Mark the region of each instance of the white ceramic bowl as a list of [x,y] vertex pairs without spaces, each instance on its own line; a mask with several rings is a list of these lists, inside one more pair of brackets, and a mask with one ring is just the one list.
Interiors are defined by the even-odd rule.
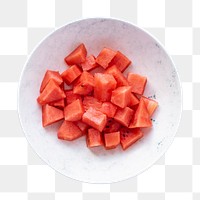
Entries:
[[[57,30],[43,40],[32,53],[25,66],[22,73],[19,87],[18,98],[18,108],[20,120],[27,140],[35,151],[47,164],[60,173],[77,180],[93,183],[110,183],[124,180],[139,174],[155,163],[166,151],[172,142],[178,127],[181,114],[181,108],[182,100],[180,82],[173,62],[160,43],[148,33],[134,25],[121,21],[113,19],[98,19],[87,19],[74,22],[66,25]],[[37,104],[36,99],[39,94],[39,87],[45,72],[47,69],[63,71],[67,68],[63,58],[82,42],[86,45],[89,54],[92,53],[96,56],[103,47],[109,47],[116,50],[120,50],[131,59],[133,64],[127,69],[126,73],[131,71],[148,77],[148,81],[145,93],[146,96],[154,96],[159,103],[159,107],[153,117],[153,128],[144,130],[145,136],[141,140],[125,151],[119,147],[113,150],[107,151],[102,148],[87,149],[84,137],[72,142],[62,141],[57,139],[57,130],[61,123],[58,123],[43,129],[41,122],[41,107]]]

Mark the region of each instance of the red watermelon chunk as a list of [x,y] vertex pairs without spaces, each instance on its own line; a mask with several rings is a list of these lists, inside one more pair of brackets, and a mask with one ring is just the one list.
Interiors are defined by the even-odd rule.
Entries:
[[61,75],[65,83],[69,85],[78,78],[81,74],[82,73],[80,69],[77,65],[74,65],[72,66],[63,72]]
[[119,51],[118,50],[115,56],[112,61],[111,60],[110,66],[115,65],[116,65],[118,69],[122,72],[124,72],[127,67],[131,64],[131,61],[123,54]]
[[45,127],[54,123],[64,118],[64,116],[63,111],[59,109],[54,107],[47,104],[43,106],[42,109],[42,121],[43,127]]
[[132,86],[132,92],[137,94],[142,95],[144,91],[147,81],[147,78],[138,74],[129,73],[128,76],[127,80],[128,80],[130,86]]
[[109,74],[95,73],[94,78],[94,97],[103,102],[106,101],[110,101],[112,90],[114,90],[116,87],[117,83],[113,76]]
[[155,100],[144,97],[141,97],[145,103],[146,107],[150,117],[152,116],[158,106],[158,104]]
[[76,94],[74,94],[72,90],[66,90],[65,93],[66,97],[66,101],[67,105],[78,99],[82,101],[82,99],[80,95]]
[[118,107],[110,102],[103,102],[100,110],[101,112],[107,115],[107,117],[113,118],[116,112],[117,108]]
[[131,87],[129,86],[121,86],[123,87],[118,87],[118,88],[112,91],[111,102],[116,105],[122,108],[124,108],[128,105],[130,101],[131,91]]
[[114,117],[115,120],[124,126],[128,127],[131,120],[133,118],[134,112],[131,108],[127,107],[126,107],[122,109],[120,108],[118,108],[116,113]]
[[105,147],[107,150],[116,148],[120,143],[120,133],[118,130],[117,132],[113,132],[104,134]]
[[62,99],[60,100],[59,100],[49,103],[49,105],[60,108],[64,108],[65,106],[65,101],[66,100]]
[[123,149],[124,150],[125,150],[137,141],[143,137],[143,133],[140,129],[140,128],[129,129],[127,128],[121,128],[120,133],[120,142]]
[[84,112],[83,106],[81,101],[78,99],[76,100],[70,104],[67,105],[64,109],[65,120],[68,121],[76,121],[81,120],[82,116]]
[[78,121],[74,122],[79,128],[82,132],[84,134],[86,134],[87,130],[89,126],[85,123],[81,121]]
[[42,105],[44,105],[48,103],[52,102],[65,98],[65,95],[62,89],[60,88],[58,84],[57,84],[52,80],[50,80],[40,95],[37,99],[38,103]]
[[87,145],[89,148],[101,146],[103,145],[103,142],[101,132],[98,131],[98,130],[91,128],[89,129],[88,130],[88,134],[87,132],[86,139]]
[[96,62],[105,69],[106,69],[112,60],[115,56],[116,54],[116,52],[111,49],[107,48],[104,48],[99,54],[96,59]]
[[97,67],[96,58],[92,55],[90,55],[90,57],[89,55],[83,63],[81,63],[81,68],[82,66],[83,71],[89,71]]
[[137,97],[132,93],[130,96],[130,101],[128,105],[129,106],[131,107],[136,105],[139,104],[139,101]]
[[42,92],[50,80],[52,80],[58,84],[59,85],[61,85],[63,82],[62,78],[58,71],[47,70],[44,76],[43,80],[41,84],[40,90],[40,94]]
[[113,118],[109,118],[107,121],[105,128],[103,130],[104,133],[116,132],[120,129],[121,125],[120,123],[116,122]]
[[91,107],[83,114],[82,119],[82,121],[94,128],[100,131],[101,132],[104,128],[107,122],[107,116],[101,112]]
[[81,130],[79,129],[77,125],[76,126],[73,122],[65,121],[64,121],[58,131],[57,138],[58,136],[58,139],[66,140],[71,141],[76,139],[82,136],[83,135]]
[[84,71],[79,78],[77,82],[74,86],[73,91],[74,94],[87,95],[93,91],[94,85],[94,79],[93,75],[89,73],[86,71]]
[[89,109],[91,107],[97,110],[100,110],[102,106],[102,102],[101,102],[92,96],[85,96],[83,100],[83,104],[84,108],[85,111]]
[[72,65],[78,65],[85,61],[87,53],[87,51],[84,44],[83,43],[81,44],[66,57],[64,58],[66,59],[64,59],[67,64],[71,66]]
[[139,105],[135,113],[135,115],[131,122],[130,123],[129,128],[143,128],[152,127],[152,123],[147,109],[145,103],[143,99],[141,97]]
[[127,79],[125,77],[117,67],[116,65],[112,65],[112,66],[106,69],[105,73],[113,75],[113,76],[117,82],[117,87],[122,86],[127,86],[129,85]]

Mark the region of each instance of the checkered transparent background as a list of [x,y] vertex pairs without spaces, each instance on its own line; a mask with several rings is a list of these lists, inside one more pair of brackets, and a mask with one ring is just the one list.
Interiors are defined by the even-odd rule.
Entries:
[[[122,199],[131,200],[200,200],[200,86],[200,0],[78,0],[22,0],[18,1],[14,0],[0,0],[0,199],[5,200],[36,200],[40,199],[45,200],[118,200]],[[45,36],[60,26],[73,20],[87,17],[113,17],[126,20],[143,27],[159,39],[170,53],[175,62],[182,82],[183,94],[183,112],[179,130],[175,139],[172,145],[164,157],[163,157],[152,167],[147,171],[137,177],[122,182],[109,185],[99,184],[101,185],[81,183],[67,178],[56,172],[49,167],[41,160],[38,157],[28,145],[25,139],[20,126],[17,114],[17,90],[19,77],[24,63],[27,57],[37,43]]]

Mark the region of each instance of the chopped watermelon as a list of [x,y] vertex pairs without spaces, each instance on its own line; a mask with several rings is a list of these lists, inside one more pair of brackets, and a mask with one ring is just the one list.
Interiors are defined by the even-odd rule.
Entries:
[[128,106],[132,107],[140,103],[139,102],[139,101],[137,97],[132,93],[130,96],[130,100]]
[[95,73],[94,78],[94,97],[103,102],[106,101],[110,101],[112,90],[114,90],[116,87],[117,83],[113,76],[109,74]]
[[131,122],[130,123],[129,128],[144,128],[151,127],[152,125],[152,123],[147,109],[145,103],[143,99],[141,97],[139,105],[135,113],[135,115]]
[[78,121],[74,122],[79,128],[82,132],[84,134],[86,134],[87,130],[89,126],[85,123],[81,121]]
[[[152,99],[142,96],[144,92],[147,81],[147,77],[129,72],[127,79],[123,73],[132,62],[123,53],[104,47],[97,57],[91,54],[87,57],[87,51],[84,44],[81,44],[65,58],[65,61],[70,67],[60,75],[58,71],[47,70],[40,87],[40,94],[37,100],[42,107],[42,125],[45,127],[64,118],[64,121],[58,131],[57,138],[64,140],[74,140],[86,134],[87,147],[103,146],[107,149],[115,149],[121,142],[122,150],[126,149],[138,140],[144,136],[140,128],[148,128],[152,126],[151,116],[155,111],[159,104]],[[71,88],[68,90],[64,89]]]
[[122,86],[120,87],[119,87],[116,89],[112,91],[111,102],[116,105],[122,108],[124,108],[128,105],[130,101],[131,91],[131,87],[129,86]]
[[96,62],[105,69],[107,68],[114,57],[115,57],[116,53],[116,52],[111,49],[107,48],[104,48],[99,54],[96,59]]
[[104,134],[105,147],[107,150],[116,148],[120,143],[120,133],[118,130],[117,132],[113,132]]
[[43,80],[41,84],[40,90],[40,94],[42,92],[50,80],[52,80],[58,84],[59,85],[61,85],[63,82],[62,78],[58,71],[47,70],[44,76]]
[[84,108],[85,111],[89,109],[91,107],[97,110],[100,110],[102,106],[102,102],[98,100],[92,96],[85,96],[83,100],[83,104]]
[[118,108],[116,113],[114,117],[115,120],[124,126],[128,127],[131,120],[133,118],[134,112],[131,108],[127,107],[126,107],[122,109],[120,108]]
[[127,81],[128,79],[129,85],[133,86],[132,87],[132,92],[137,94],[142,95],[144,91],[147,81],[147,78],[138,74],[129,73],[128,76]]
[[64,108],[65,106],[65,101],[66,100],[62,99],[60,100],[59,100],[49,103],[49,105],[60,108]]
[[67,64],[71,66],[72,65],[78,65],[84,62],[86,58],[87,52],[87,51],[84,44],[81,44],[74,50],[64,59]]
[[91,107],[83,114],[82,119],[82,121],[94,128],[100,131],[101,132],[104,128],[107,122],[107,116],[101,112]]
[[120,123],[116,122],[113,118],[109,118],[107,121],[105,128],[103,130],[104,133],[116,132],[120,129],[121,125]]
[[74,65],[72,66],[63,72],[61,75],[65,83],[69,85],[78,78],[81,74],[82,73],[80,69],[77,65]]
[[77,100],[76,100],[70,104],[67,105],[64,109],[65,120],[68,121],[77,121],[82,119],[82,114],[83,116],[84,111],[82,103],[78,98]]
[[79,78],[77,82],[74,86],[73,91],[74,94],[87,95],[93,91],[94,85],[94,79],[93,75],[89,73],[86,71],[84,71]]
[[59,85],[52,80],[50,80],[40,95],[37,99],[38,103],[42,105],[44,105],[48,103],[52,102],[65,98],[65,95],[63,91],[59,86]]
[[105,73],[113,75],[113,76],[117,82],[117,87],[122,86],[127,86],[129,85],[127,79],[125,77],[117,67],[116,65],[112,65],[112,66],[106,69]]
[[64,118],[64,116],[63,111],[59,109],[54,107],[47,104],[43,106],[42,109],[42,121],[43,127],[45,127],[54,123]]
[[74,94],[72,90],[66,90],[65,93],[66,97],[66,101],[67,105],[78,99],[82,101],[82,99],[80,95],[76,94]]
[[82,66],[83,71],[89,71],[97,67],[96,58],[92,55],[90,55],[90,57],[89,55],[83,63],[81,63],[81,68]]
[[120,133],[120,142],[123,149],[124,150],[125,150],[129,147],[134,143],[143,137],[143,133],[140,129],[140,128],[131,129],[125,128],[121,128]]
[[110,102],[103,102],[101,107],[100,110],[101,112],[107,115],[107,117],[113,118],[116,112],[117,108],[118,107]]
[[102,146],[103,144],[102,136],[100,132],[98,130],[91,128],[89,130],[88,128],[87,138],[86,136],[87,145],[89,148],[94,147]]
[[115,65],[116,65],[118,69],[122,72],[124,72],[127,67],[131,64],[131,61],[123,54],[119,51],[118,50],[115,56],[112,61],[111,60],[110,66]]
[[57,138],[58,136],[58,139],[66,140],[71,141],[76,139],[82,136],[83,134],[82,132],[77,125],[76,126],[73,122],[65,121],[64,121],[58,131]]
[[145,103],[146,107],[150,117],[152,116],[158,106],[158,104],[155,100],[144,97],[141,97]]

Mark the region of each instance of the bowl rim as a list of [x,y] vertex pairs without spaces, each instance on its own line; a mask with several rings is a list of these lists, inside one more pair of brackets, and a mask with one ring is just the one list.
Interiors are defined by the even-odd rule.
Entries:
[[[183,91],[180,77],[175,64],[171,56],[168,51],[169,50],[166,50],[164,45],[152,34],[147,30],[144,28],[140,27],[134,23],[131,22],[126,20],[112,17],[90,17],[88,18],[81,18],[74,20],[72,20],[62,25],[63,26],[56,27],[39,41],[28,55],[25,63],[24,64],[20,74],[20,77],[18,81],[17,96],[17,111],[20,124],[21,127],[28,144],[32,149],[44,163],[50,167],[58,173],[64,176],[73,180],[79,181],[83,183],[96,184],[110,184],[128,180],[134,177],[136,177],[146,171],[156,163],[168,150],[171,146],[175,138],[179,128],[183,109]],[[85,180],[72,177],[64,174],[60,171],[50,164],[36,152],[31,143],[27,137],[25,131],[23,127],[22,122],[20,111],[20,90],[23,76],[27,65],[29,61],[33,54],[37,49],[48,37],[52,35],[57,31],[72,24],[77,23],[84,21],[88,21],[86,20],[106,20],[113,21],[113,20],[121,23],[125,23],[130,26],[134,26],[137,29],[143,32],[149,36],[161,47],[164,52],[168,57],[173,66],[176,73],[177,80],[180,91],[180,107],[177,125],[173,135],[170,140],[168,146],[164,148],[163,153],[159,154],[159,158],[156,158],[151,161],[151,163],[146,166],[142,168],[134,175],[127,175],[126,177],[111,181],[104,181],[106,182],[101,181]]]

